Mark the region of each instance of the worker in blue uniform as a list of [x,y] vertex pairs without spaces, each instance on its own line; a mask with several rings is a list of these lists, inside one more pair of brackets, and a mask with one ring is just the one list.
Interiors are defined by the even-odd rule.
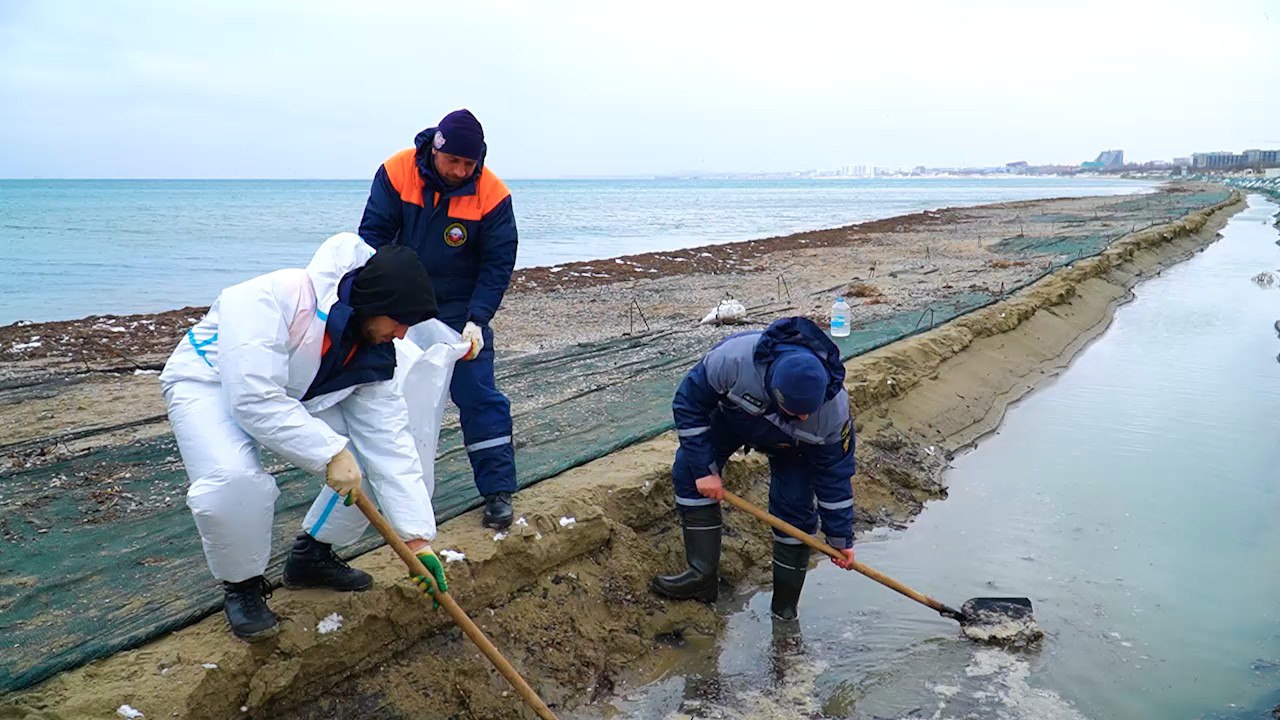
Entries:
[[485,498],[484,525],[502,530],[510,525],[514,514],[512,496],[517,487],[509,399],[496,387],[494,373],[494,337],[490,324],[510,283],[517,255],[517,230],[509,189],[485,164],[486,147],[482,125],[465,109],[448,113],[437,126],[419,132],[412,147],[394,154],[377,170],[359,229],[360,236],[375,249],[394,242],[416,250],[434,286],[440,319],[472,343],[472,351],[455,367],[450,392],[459,412],[464,441],[478,491]]
[[[743,446],[766,454],[770,465],[769,512],[811,534],[822,530],[828,544],[840,550],[844,559],[832,562],[848,570],[853,559],[854,508],[852,477],[855,471],[853,426],[848,395],[843,386],[845,371],[836,345],[812,322],[799,316],[777,320],[764,330],[733,335],[712,348],[688,374],[675,395],[673,410],[679,443],[673,468],[675,502],[680,514],[688,569],[678,574],[654,577],[654,591],[669,598],[711,601],[717,599],[722,526],[720,502],[723,498],[722,472],[729,457]],[[772,613],[781,620],[795,620],[811,550],[797,540],[774,531]]]

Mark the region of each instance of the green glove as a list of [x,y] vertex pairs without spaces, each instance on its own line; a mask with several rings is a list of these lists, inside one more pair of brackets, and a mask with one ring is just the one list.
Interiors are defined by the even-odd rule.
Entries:
[[[427,547],[416,552],[418,558],[431,574],[434,584],[422,575],[413,576],[413,580],[422,593],[434,596],[434,587],[438,587],[442,591],[448,591],[448,586],[445,576],[443,565],[432,549]],[[433,608],[439,609],[439,601],[433,601]]]

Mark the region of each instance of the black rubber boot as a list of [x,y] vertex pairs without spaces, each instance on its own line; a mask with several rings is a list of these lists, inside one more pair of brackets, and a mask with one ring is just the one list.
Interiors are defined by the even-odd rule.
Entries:
[[316,540],[306,533],[298,535],[292,550],[285,563],[283,575],[284,585],[290,588],[322,588],[345,592],[367,591],[373,584],[372,575],[351,567],[334,553],[331,545]]
[[224,613],[234,634],[238,637],[249,642],[255,642],[275,636],[279,630],[278,619],[266,604],[266,598],[271,597],[271,588],[263,576],[258,576],[236,583],[224,582]]
[[776,619],[787,621],[797,620],[798,615],[797,610],[798,602],[803,586],[810,556],[810,550],[808,546],[800,544],[791,544],[780,542],[775,539],[773,546],[773,595],[771,603],[771,612]]
[[775,685],[779,687],[785,686],[797,671],[803,673],[806,666],[804,662],[805,646],[800,623],[796,619],[782,620],[775,616],[771,618],[771,651],[767,655],[770,675]]
[[652,586],[655,592],[668,598],[680,600],[693,599],[712,603],[718,598],[718,567],[721,553],[722,533],[722,517],[719,503],[712,505],[698,506],[680,514],[686,559],[690,569],[676,575],[658,576],[653,579]]
[[512,523],[514,511],[510,492],[499,492],[485,496],[485,508],[482,521],[482,526],[500,530],[508,528]]

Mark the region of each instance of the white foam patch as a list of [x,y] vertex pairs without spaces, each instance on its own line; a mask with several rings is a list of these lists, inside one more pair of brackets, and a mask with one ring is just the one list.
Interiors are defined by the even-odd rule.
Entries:
[[1017,646],[1027,646],[1037,641],[1043,636],[1043,632],[1031,617],[1015,618],[989,613],[987,620],[963,625],[961,631],[968,638],[980,642]]
[[444,558],[446,563],[457,562],[463,561],[466,557],[464,553],[446,549],[439,550],[439,555]]
[[570,517],[562,517],[558,520],[561,527],[569,527],[577,523],[576,518]]
[[1074,706],[1053,691],[1034,687],[1027,682],[1031,672],[1030,665],[1017,657],[996,649],[981,649],[976,652],[964,673],[971,678],[985,678],[987,686],[985,691],[973,693],[975,699],[999,706],[988,716],[1021,720],[1088,720]]
[[827,664],[807,657],[780,658],[786,664],[785,682],[764,688],[754,688],[735,696],[731,705],[704,701],[697,701],[667,715],[665,720],[684,720],[694,718],[728,718],[786,720],[811,720],[816,717],[824,717],[822,705],[818,700],[817,682],[826,670]]
[[515,526],[522,527],[527,527],[528,525],[526,518],[520,517],[514,522]]
[[932,688],[933,692],[944,697],[950,698],[960,693],[961,688],[956,686],[937,685]]
[[135,709],[127,704],[123,704],[116,710],[116,714],[124,718],[132,720],[145,717],[143,713]]
[[204,669],[209,670],[217,669],[219,666],[215,663],[203,663],[202,666]]
[[319,634],[327,634],[339,630],[343,625],[343,617],[339,614],[335,612],[326,617],[319,622],[316,629]]
[[504,531],[499,531],[494,535],[493,540],[497,542],[505,540],[508,536],[508,532]]

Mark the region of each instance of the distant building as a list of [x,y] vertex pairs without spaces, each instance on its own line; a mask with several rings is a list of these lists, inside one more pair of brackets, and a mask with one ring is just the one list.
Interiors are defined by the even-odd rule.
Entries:
[[1246,165],[1248,161],[1246,155],[1232,153],[1228,151],[1216,151],[1218,152],[1193,153],[1193,166],[1199,169],[1215,169],[1228,168]]
[[834,173],[838,176],[859,178],[869,176],[870,169],[868,165],[850,164],[837,169]]
[[1190,167],[1192,164],[1192,159],[1189,157],[1175,157],[1173,160],[1173,165],[1180,167]]
[[1266,164],[1280,164],[1280,150],[1268,150],[1250,149],[1244,151],[1245,163],[1249,165]]
[[1198,169],[1225,169],[1280,165],[1280,150],[1247,149],[1240,153],[1225,151],[1194,153],[1192,157],[1192,166]]
[[1094,161],[1088,161],[1081,163],[1080,168],[1087,170],[1113,170],[1121,168],[1124,164],[1124,154],[1123,150],[1107,150],[1100,153]]
[[1118,168],[1124,165],[1124,154],[1123,150],[1108,150],[1100,153],[1094,161],[1100,163],[1104,169],[1109,169]]
[[1006,172],[1014,174],[1027,174],[1029,171],[1029,164],[1025,161],[1016,161],[1005,165]]

